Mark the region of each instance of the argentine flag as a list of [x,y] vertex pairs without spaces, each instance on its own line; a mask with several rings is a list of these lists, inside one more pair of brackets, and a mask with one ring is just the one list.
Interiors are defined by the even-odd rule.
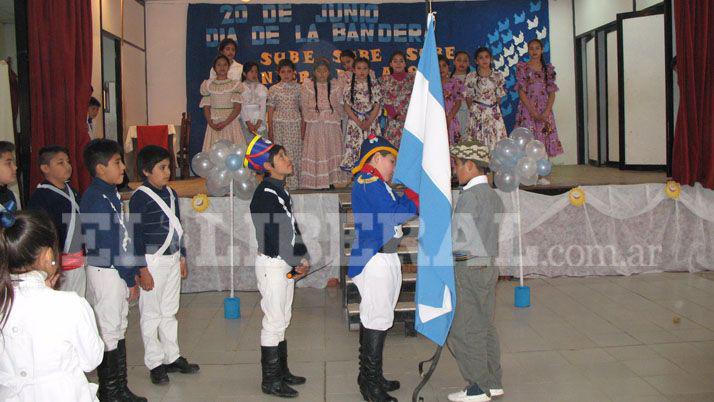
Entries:
[[451,170],[447,128],[442,89],[438,63],[434,29],[434,13],[429,13],[427,23],[427,31],[416,75],[400,146],[398,159],[394,178],[419,194],[420,206],[420,219],[417,280],[416,287],[416,330],[442,347],[445,343],[453,317],[455,302],[455,289],[452,254],[451,223],[452,206],[451,191]]

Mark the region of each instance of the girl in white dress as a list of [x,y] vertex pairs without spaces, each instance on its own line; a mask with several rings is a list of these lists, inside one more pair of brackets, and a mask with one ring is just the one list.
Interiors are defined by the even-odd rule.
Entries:
[[237,144],[245,145],[245,139],[242,133],[241,122],[237,118],[241,112],[241,105],[242,99],[240,94],[242,87],[241,82],[227,77],[229,61],[227,57],[220,55],[214,60],[213,66],[217,73],[216,80],[205,80],[202,84],[200,90],[202,97],[199,107],[203,109],[207,124],[203,145],[203,151],[209,150],[214,143],[221,139],[225,139]]
[[44,213],[36,211],[24,211],[13,215],[6,212],[1,214],[0,243],[0,329],[2,333],[0,345],[0,401],[98,401],[96,396],[97,386],[87,381],[85,373],[93,370],[103,361],[104,345],[99,335],[93,311],[87,301],[73,292],[58,291],[53,289],[61,274],[57,269],[56,233],[50,220]]
[[244,67],[243,82],[243,91],[241,95],[242,101],[241,119],[245,132],[250,134],[264,136],[267,131],[266,120],[266,102],[268,94],[267,88],[260,83],[260,73],[258,64],[254,62],[247,62]]
[[[237,43],[232,38],[224,38],[219,45],[219,54],[228,57],[229,63],[228,78],[240,82],[242,77],[244,66],[235,60],[235,58],[237,51]],[[216,73],[215,68],[211,68],[208,78],[212,80],[216,78]]]

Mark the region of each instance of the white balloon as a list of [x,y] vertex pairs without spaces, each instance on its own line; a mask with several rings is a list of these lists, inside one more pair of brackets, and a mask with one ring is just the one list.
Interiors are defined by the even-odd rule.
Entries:
[[191,163],[191,167],[194,173],[201,177],[207,177],[214,167],[213,161],[211,163],[210,157],[206,152],[200,152],[195,155]]
[[245,180],[247,181],[235,182],[234,187],[234,192],[235,196],[243,200],[250,200],[255,192],[256,186],[255,182],[250,180]]
[[523,180],[525,179],[529,181],[534,177],[537,177],[537,161],[527,156],[518,160],[517,168],[517,172],[521,178],[521,181],[524,185]]
[[537,140],[532,140],[526,144],[525,151],[526,155],[536,161],[542,159],[546,157],[546,151],[545,147],[541,141]]
[[523,127],[518,127],[513,130],[510,137],[512,139],[516,142],[521,150],[524,150],[526,145],[532,140],[534,139],[534,135],[530,129]]
[[221,140],[213,144],[210,151],[210,158],[212,163],[216,166],[221,166],[221,167],[225,165],[225,160],[229,153],[230,148],[232,144],[226,140]]

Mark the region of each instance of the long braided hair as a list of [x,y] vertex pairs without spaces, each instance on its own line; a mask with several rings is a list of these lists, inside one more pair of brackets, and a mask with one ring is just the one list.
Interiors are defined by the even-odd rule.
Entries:
[[330,68],[328,59],[323,58],[318,58],[315,62],[313,68],[313,72],[312,77],[314,89],[315,97],[315,109],[319,114],[320,110],[319,108],[318,91],[316,72],[317,68],[323,66],[327,68],[329,73],[327,81],[327,97],[331,112],[335,112],[331,103],[331,84],[332,84]]
[[[543,74],[544,78],[544,82],[546,87],[548,86],[548,78],[549,80],[547,69],[547,65],[544,59],[543,52],[541,52],[540,59]],[[532,43],[536,43],[540,46],[542,51],[544,49],[543,44],[543,42],[539,39],[533,39],[527,43],[529,47]]]
[[[353,73],[352,78],[350,92],[350,99],[352,104],[354,104],[355,81],[356,81],[355,73]],[[367,83],[369,95],[369,102],[372,103],[372,87],[371,76],[368,72],[367,79]],[[355,70],[358,63],[365,63],[369,71],[370,65],[369,61],[365,58],[360,57],[355,60],[354,64]]]

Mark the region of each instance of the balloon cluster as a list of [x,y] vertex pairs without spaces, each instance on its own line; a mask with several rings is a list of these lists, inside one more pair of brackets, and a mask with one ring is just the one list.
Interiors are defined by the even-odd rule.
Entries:
[[234,192],[237,197],[244,200],[251,199],[257,184],[253,173],[243,166],[245,154],[245,146],[238,144],[234,144],[225,139],[215,142],[209,151],[199,153],[194,156],[191,163],[192,170],[200,177],[206,178],[206,186],[210,196],[223,196],[229,193],[231,181],[234,181]]
[[536,184],[539,176],[546,176],[550,174],[553,165],[547,158],[545,146],[541,141],[535,139],[531,130],[521,127],[512,130],[511,136],[498,141],[492,153],[489,167],[495,172],[494,181],[497,187],[503,192],[511,192],[517,189],[520,184],[531,186]]

